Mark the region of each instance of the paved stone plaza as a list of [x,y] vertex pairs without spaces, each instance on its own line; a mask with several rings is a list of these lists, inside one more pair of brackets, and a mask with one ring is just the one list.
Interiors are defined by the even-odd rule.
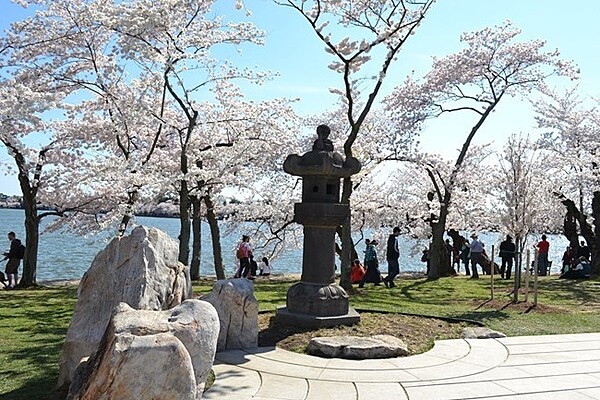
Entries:
[[245,351],[237,350],[218,353],[214,368],[216,379],[214,385],[204,394],[204,399],[250,400],[431,400],[474,399],[581,400],[600,399],[600,333],[564,335],[512,337],[497,339],[461,339],[437,341],[433,349],[424,354],[408,357],[377,360],[360,360],[327,359],[294,353],[270,347]]

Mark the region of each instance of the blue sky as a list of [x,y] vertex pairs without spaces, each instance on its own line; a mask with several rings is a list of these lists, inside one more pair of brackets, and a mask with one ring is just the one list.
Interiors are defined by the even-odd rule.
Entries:
[[[415,36],[409,40],[386,78],[384,92],[388,92],[412,71],[419,75],[428,71],[432,56],[442,56],[457,51],[460,47],[459,37],[462,32],[473,31],[509,20],[523,31],[522,39],[546,39],[548,50],[558,48],[564,58],[574,60],[581,69],[580,91],[584,96],[597,97],[600,93],[600,47],[597,42],[600,32],[598,17],[600,13],[600,3],[595,0],[583,0],[572,3],[559,0],[438,0]],[[332,60],[303,19],[290,9],[274,5],[271,0],[246,0],[245,5],[252,13],[251,21],[267,32],[266,44],[261,47],[246,47],[241,55],[234,52],[223,53],[242,66],[253,66],[278,72],[280,76],[265,85],[245,87],[247,97],[258,99],[278,97],[300,97],[297,110],[304,114],[317,114],[330,108],[335,99],[329,92],[329,87],[340,87],[341,77],[326,67]],[[498,148],[509,133],[528,132],[535,133],[530,103],[505,99],[476,138],[475,143],[493,142]],[[454,156],[471,126],[471,120],[459,116],[437,120],[429,124],[422,140],[422,146],[425,151]],[[10,22],[23,18],[27,12],[5,0],[0,0],[0,28],[5,29]],[[0,193],[19,194],[16,178],[3,176],[4,166],[0,165]],[[240,20],[241,15],[236,15],[231,1],[218,1],[213,13],[231,15]],[[0,149],[0,162],[10,161],[4,149]]]

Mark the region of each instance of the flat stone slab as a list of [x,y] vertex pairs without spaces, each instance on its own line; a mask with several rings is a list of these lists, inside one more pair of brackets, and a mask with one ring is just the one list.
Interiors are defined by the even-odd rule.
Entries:
[[492,330],[488,328],[482,327],[468,327],[463,329],[462,334],[463,339],[478,339],[499,338],[505,338],[506,336],[504,333]]
[[405,356],[409,354],[406,344],[402,340],[390,335],[377,335],[369,337],[347,336],[316,337],[311,339],[307,350],[309,354],[322,357],[352,359],[355,360],[374,359],[389,358]]

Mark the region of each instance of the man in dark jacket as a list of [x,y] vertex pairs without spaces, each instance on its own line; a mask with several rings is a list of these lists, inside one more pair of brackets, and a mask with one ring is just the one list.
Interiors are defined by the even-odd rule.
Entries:
[[20,260],[23,258],[24,248],[20,240],[16,238],[16,234],[12,231],[8,233],[8,239],[11,243],[9,252],[2,254],[5,256],[4,260],[8,260],[5,269],[7,275],[8,281],[8,289],[14,288],[17,284],[18,280],[18,269],[20,264]]
[[394,282],[394,278],[399,274],[399,251],[397,239],[400,233],[400,227],[394,227],[392,234],[388,238],[386,252],[386,258],[388,265],[388,273],[387,277],[383,280],[386,287],[392,288],[396,286]]
[[500,272],[502,278],[510,279],[513,266],[513,260],[516,255],[515,253],[516,249],[515,245],[512,241],[512,237],[508,234],[505,241],[501,242],[500,247],[500,255],[502,262]]

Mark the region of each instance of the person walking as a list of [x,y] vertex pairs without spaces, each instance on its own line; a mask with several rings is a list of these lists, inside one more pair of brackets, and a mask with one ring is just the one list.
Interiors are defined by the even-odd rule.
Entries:
[[472,240],[468,245],[470,252],[470,258],[471,262],[472,274],[471,279],[478,279],[479,277],[477,266],[479,264],[482,268],[483,272],[482,255],[484,246],[482,242],[478,238],[477,234],[473,233],[471,236]]
[[499,254],[502,261],[500,270],[500,274],[503,279],[510,279],[513,266],[513,261],[516,256],[516,248],[515,243],[512,242],[512,237],[508,234],[505,241],[501,242],[500,247],[500,252]]
[[358,286],[360,288],[364,287],[364,283],[370,282],[374,283],[375,286],[379,286],[381,283],[381,274],[379,268],[379,266],[376,249],[375,247],[379,244],[377,240],[372,240],[367,243],[365,254],[365,258],[366,272],[363,278],[360,282]]
[[469,267],[470,253],[469,242],[466,238],[461,246],[459,257],[460,261],[464,264],[465,270],[465,275],[470,277],[471,273]]
[[20,240],[16,238],[15,232],[10,231],[7,236],[10,243],[10,248],[8,252],[3,253],[4,257],[4,260],[8,260],[5,268],[5,272],[7,276],[8,284],[7,288],[11,289],[17,286],[18,280],[18,269],[20,265],[20,260],[24,257],[25,247]]
[[550,243],[545,239],[547,239],[546,235],[541,235],[541,241],[535,246],[538,250],[538,275],[542,276],[546,276],[548,273],[548,256]]
[[399,250],[398,243],[397,239],[400,234],[400,227],[394,227],[392,232],[389,236],[387,242],[386,254],[386,258],[388,266],[388,274],[383,281],[386,287],[392,288],[396,286],[394,282],[395,277],[399,274]]

